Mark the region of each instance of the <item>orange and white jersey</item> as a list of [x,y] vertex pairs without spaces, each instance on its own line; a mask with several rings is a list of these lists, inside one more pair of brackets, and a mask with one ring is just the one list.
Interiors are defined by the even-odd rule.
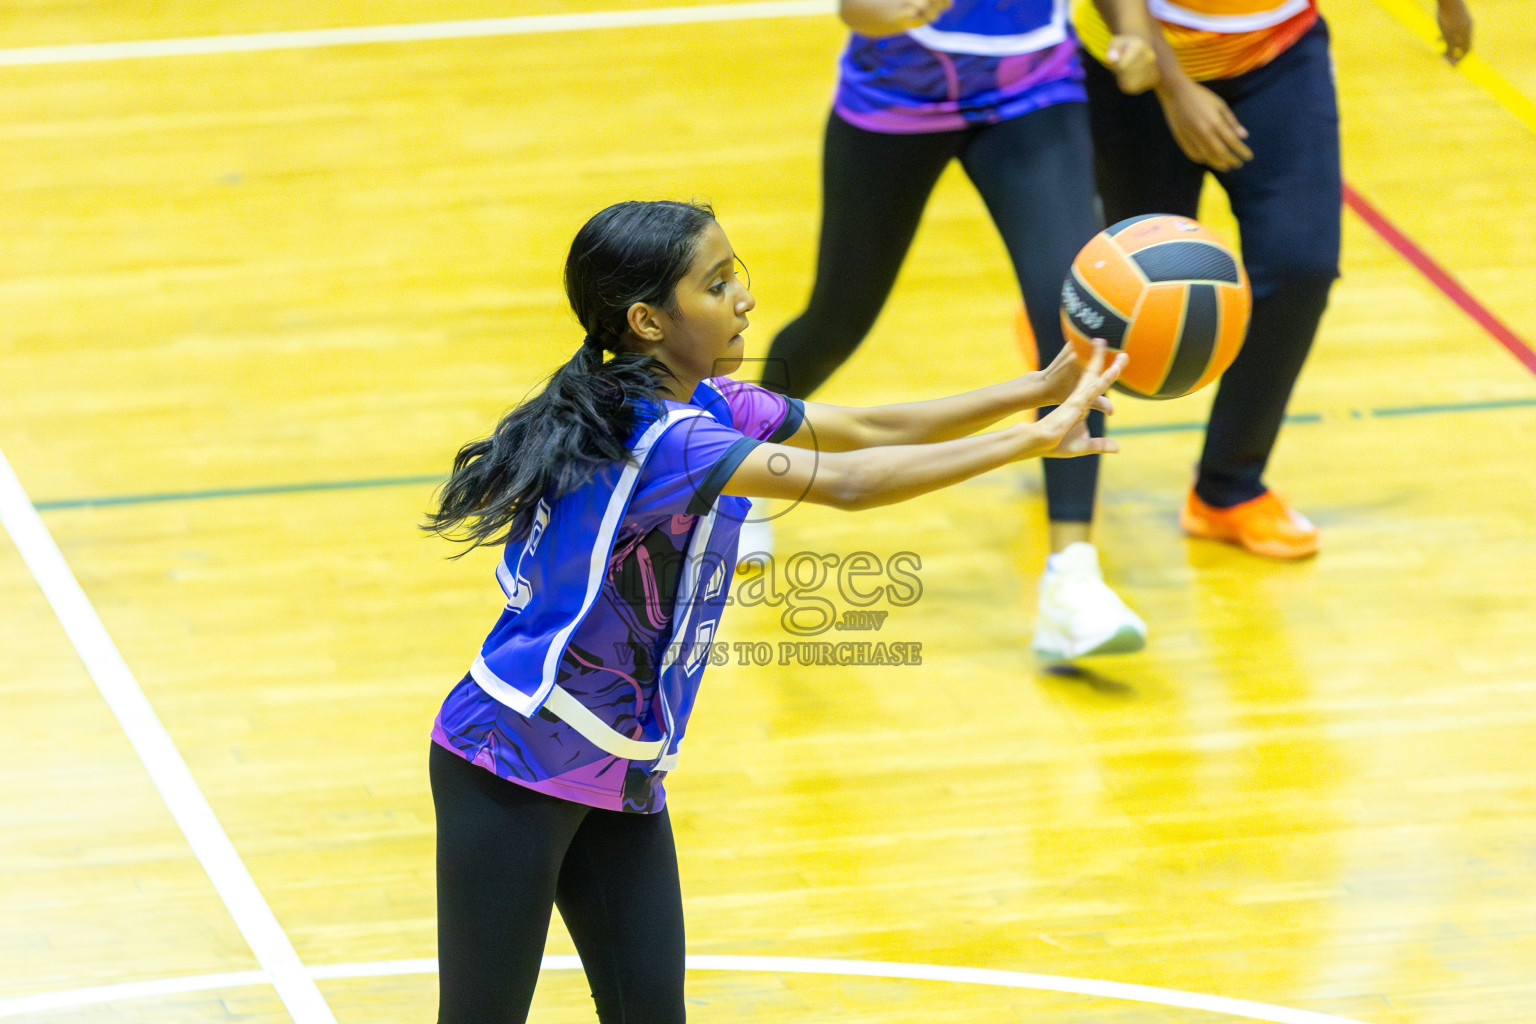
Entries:
[[1271,28],[1303,12],[1315,9],[1314,0],[1179,0],[1148,0],[1148,8],[1153,16],[1163,22],[1220,34],[1239,34]]
[[[1148,9],[1158,21],[1186,73],[1197,80],[1229,79],[1265,64],[1294,43],[1313,25],[1318,16],[1316,0],[1148,0]],[[1092,0],[1075,0],[1073,14],[1082,44],[1102,62],[1111,34]]]

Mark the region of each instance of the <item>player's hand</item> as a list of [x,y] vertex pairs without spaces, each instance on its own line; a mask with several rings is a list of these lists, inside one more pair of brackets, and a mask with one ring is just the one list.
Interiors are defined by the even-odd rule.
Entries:
[[898,20],[904,23],[903,31],[930,24],[939,18],[950,9],[954,0],[894,0],[900,12]]
[[1166,80],[1158,89],[1158,96],[1171,131],[1180,148],[1191,160],[1219,171],[1234,170],[1254,156],[1244,141],[1248,134],[1228,105],[1216,93],[1186,76],[1176,82]]
[[1113,72],[1120,90],[1127,95],[1137,95],[1159,84],[1161,77],[1154,50],[1148,41],[1137,35],[1125,34],[1112,36],[1106,54],[1106,67]]
[[1437,15],[1438,24],[1445,43],[1444,57],[1450,64],[1455,65],[1469,52],[1472,39],[1472,18],[1464,0],[1439,0]]
[[840,0],[839,17],[856,32],[873,37],[896,35],[931,23],[943,15],[952,5],[953,0]]
[[1031,453],[1051,457],[1072,457],[1090,454],[1104,454],[1118,452],[1120,446],[1112,439],[1103,437],[1095,438],[1089,434],[1085,418],[1088,412],[1119,377],[1127,361],[1125,353],[1117,353],[1112,361],[1108,357],[1104,339],[1093,339],[1093,356],[1082,366],[1080,375],[1070,394],[1050,413],[1032,425],[1038,434],[1039,451]]
[[[1030,407],[1036,407],[1061,404],[1070,396],[1085,374],[1085,369],[1071,344],[1065,344],[1050,364],[1033,374],[1036,394]],[[1093,400],[1091,408],[1109,414],[1113,412],[1111,400],[1101,393]]]

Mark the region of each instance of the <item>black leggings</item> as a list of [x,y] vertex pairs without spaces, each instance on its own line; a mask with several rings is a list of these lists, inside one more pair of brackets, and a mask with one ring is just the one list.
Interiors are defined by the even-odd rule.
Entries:
[[[1326,24],[1320,20],[1299,41],[1268,64],[1234,78],[1203,83],[1223,98],[1247,130],[1254,158],[1236,170],[1217,174],[1238,223],[1242,252],[1253,289],[1253,306],[1246,342],[1232,366],[1224,373],[1214,399],[1195,489],[1208,504],[1226,508],[1258,496],[1266,489],[1261,479],[1281,427],[1289,397],[1312,344],[1339,266],[1342,198],[1338,119]],[[1109,223],[1148,212],[1196,216],[1206,169],[1183,156],[1153,94],[1122,95],[1109,71],[1084,53],[1100,191]]]
[[[1073,256],[1101,226],[1095,204],[1092,153],[1086,107],[1081,103],[1060,103],[1000,123],[949,132],[901,135],[867,132],[832,115],[827,123],[823,160],[823,209],[815,284],[807,309],[775,337],[766,358],[762,383],[796,397],[808,396],[849,357],[871,329],[890,292],[938,176],[957,157],[983,199],[1009,252],[1043,363],[1053,359],[1064,343],[1059,320],[1060,289]],[[1099,456],[1088,457],[1044,460],[1049,517],[1054,521],[1091,522]],[[954,338],[938,325],[931,336],[936,359],[963,359],[972,339]],[[1103,415],[1095,412],[1088,417],[1091,433],[1103,436]]]
[[668,815],[613,812],[557,799],[504,780],[433,743],[428,761],[437,821],[437,873],[440,992],[439,1024],[520,1024],[525,1021],[539,973],[552,907],[557,906],[580,954],[601,1024],[681,1024],[684,1020],[684,927],[675,849]]

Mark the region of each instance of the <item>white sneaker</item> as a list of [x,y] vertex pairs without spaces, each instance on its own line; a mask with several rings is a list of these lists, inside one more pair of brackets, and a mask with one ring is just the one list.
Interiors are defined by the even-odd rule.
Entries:
[[1048,660],[1069,660],[1093,654],[1127,653],[1140,650],[1145,646],[1146,626],[1103,581],[1096,550],[1090,543],[1076,542],[1050,557],[1039,585],[1040,596],[1036,631],[1031,647],[1040,658]]
[[763,517],[766,511],[764,501],[754,500],[745,516],[739,533],[737,569],[753,564],[764,569],[771,560],[774,543],[773,529],[770,521]]

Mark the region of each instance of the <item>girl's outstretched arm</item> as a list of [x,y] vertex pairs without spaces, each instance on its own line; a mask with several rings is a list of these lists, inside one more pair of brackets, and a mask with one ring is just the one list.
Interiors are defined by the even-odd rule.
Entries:
[[931,443],[881,446],[844,451],[824,451],[764,443],[754,448],[738,467],[722,492],[740,496],[801,500],[852,510],[893,503],[948,486],[1014,461],[1037,456],[1063,457],[1119,451],[1112,439],[1090,437],[1083,419],[1118,377],[1126,361],[1122,354],[1109,363],[1101,340],[1087,366],[1083,368],[1075,387],[1050,414],[1035,422],[1020,423],[998,431]]
[[[803,425],[784,443],[794,447],[813,448],[821,452],[839,452],[876,447],[926,444],[963,437],[1016,413],[1065,401],[1085,372],[1071,345],[1065,345],[1049,366],[1005,382],[961,394],[933,400],[856,409],[806,401]],[[1091,408],[1112,412],[1108,398],[1100,395]]]

